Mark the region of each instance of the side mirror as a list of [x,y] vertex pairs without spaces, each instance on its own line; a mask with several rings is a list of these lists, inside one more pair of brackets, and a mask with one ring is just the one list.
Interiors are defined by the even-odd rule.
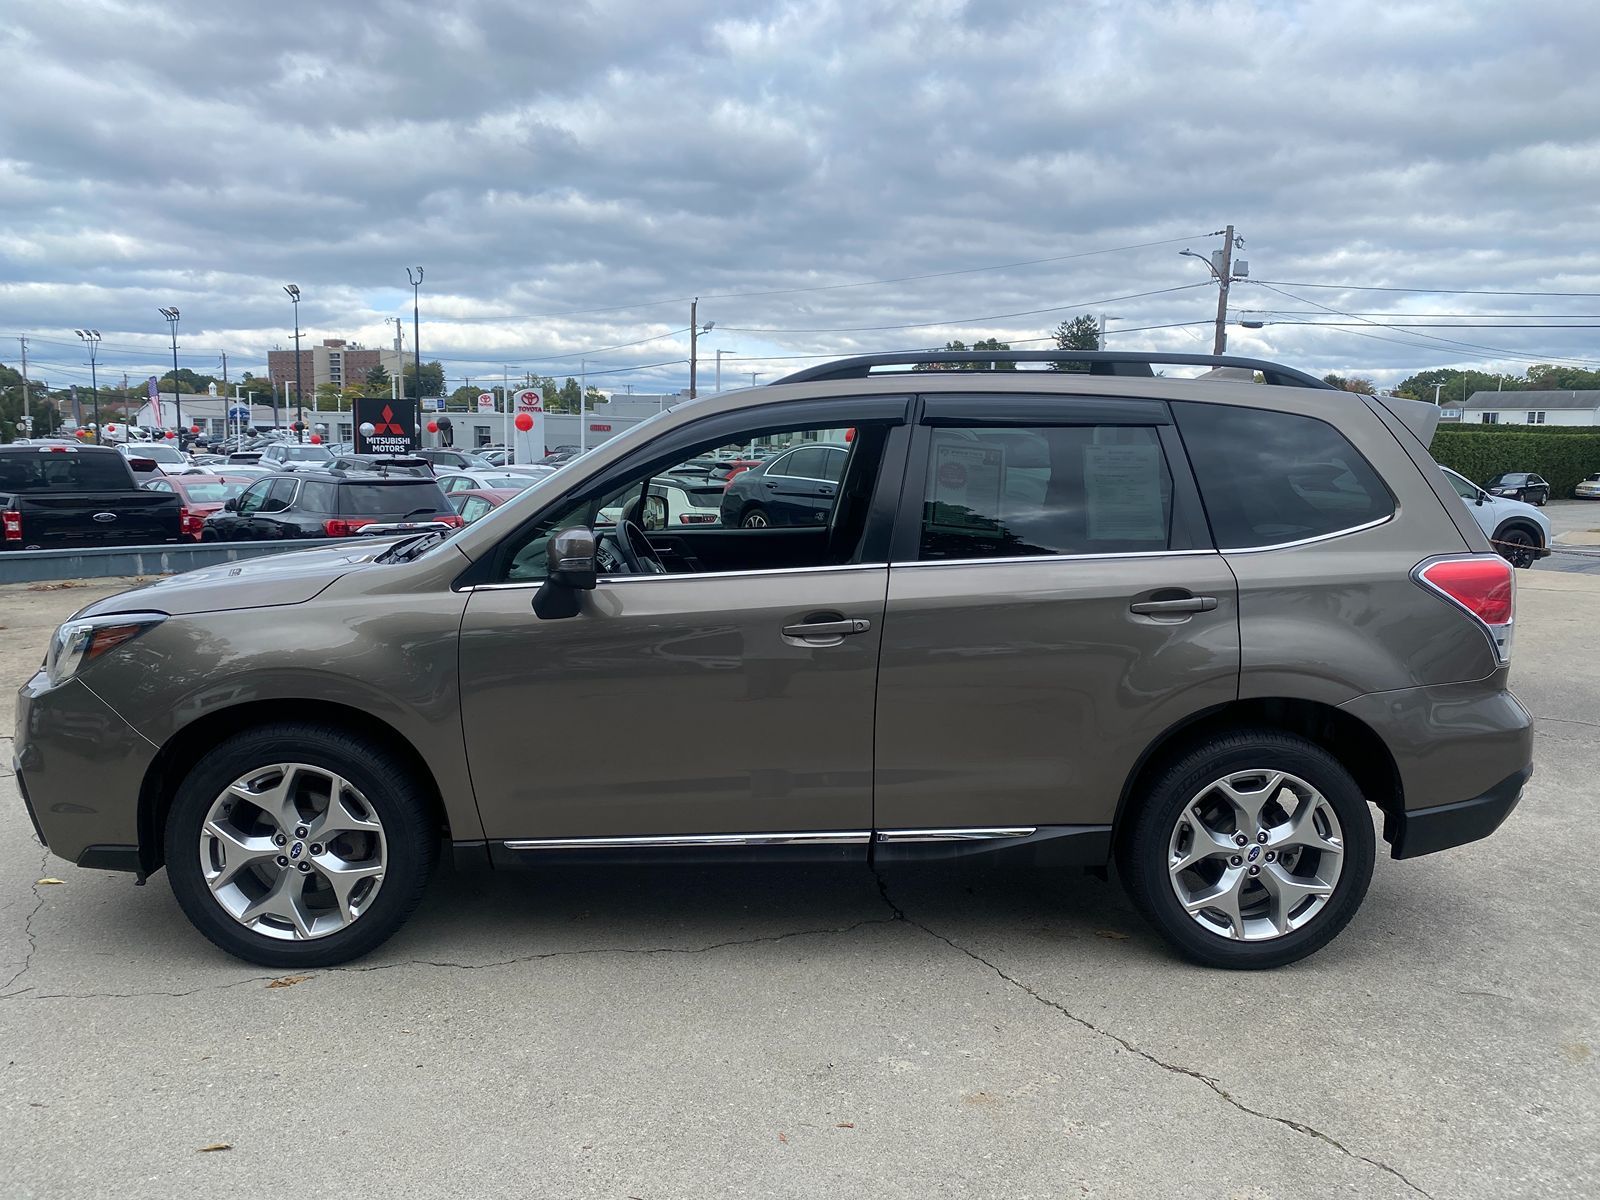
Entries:
[[225,500],[223,507],[224,511],[231,512],[236,512],[238,509],[238,502],[237,497],[230,497]]
[[642,527],[647,531],[665,529],[667,522],[667,504],[664,497],[653,494],[646,494],[644,498]]
[[581,608],[579,592],[595,589],[597,583],[596,540],[592,530],[584,527],[575,527],[560,531],[550,537],[547,544],[547,579],[535,595],[532,606],[536,615],[542,619],[558,619],[576,616]]

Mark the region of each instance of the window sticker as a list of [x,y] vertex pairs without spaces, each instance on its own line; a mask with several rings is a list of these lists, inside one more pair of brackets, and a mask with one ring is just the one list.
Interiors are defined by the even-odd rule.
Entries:
[[1004,473],[1004,453],[1003,449],[961,442],[939,441],[934,448],[930,525],[950,529],[992,531],[1001,519],[1001,498]]
[[1084,467],[1089,537],[1090,541],[1166,541],[1166,527],[1162,494],[1162,459],[1160,447],[1155,444],[1093,445],[1084,447]]

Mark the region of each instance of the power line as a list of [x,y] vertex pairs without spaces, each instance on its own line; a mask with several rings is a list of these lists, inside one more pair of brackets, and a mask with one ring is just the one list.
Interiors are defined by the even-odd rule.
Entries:
[[800,328],[740,327],[719,324],[718,328],[734,332],[770,333],[776,334],[880,332],[946,326],[972,325],[978,323],[1102,306],[1129,300],[1189,290],[1210,285],[1210,279],[1188,284],[1121,296],[1084,301],[1032,310],[992,315],[901,324],[860,327]]
[[1600,298],[1600,292],[1577,292],[1514,290],[1433,288],[1298,282],[1252,280],[1257,284],[1270,287],[1274,286],[1310,288],[1332,290],[1454,295],[1518,296],[1564,298]]
[[[1175,244],[1210,235],[1194,235],[1078,252],[1039,259],[894,277],[798,288],[759,290],[699,295],[700,300],[765,297],[806,294],[942,278],[1048,264],[1101,255]],[[538,314],[513,314],[497,317],[472,318],[476,320],[534,320],[619,311],[677,303],[688,303],[696,297],[684,296],[616,305]]]

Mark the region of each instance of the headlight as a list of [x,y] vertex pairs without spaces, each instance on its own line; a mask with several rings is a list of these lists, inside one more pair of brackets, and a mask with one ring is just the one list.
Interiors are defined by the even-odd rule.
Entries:
[[73,677],[82,663],[100,656],[133,639],[167,619],[166,614],[150,612],[108,614],[94,617],[69,620],[57,629],[51,640],[45,663],[45,671],[53,687],[57,686]]

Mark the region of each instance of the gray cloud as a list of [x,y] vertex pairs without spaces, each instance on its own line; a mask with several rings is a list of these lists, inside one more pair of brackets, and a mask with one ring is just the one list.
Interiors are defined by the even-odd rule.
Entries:
[[[869,287],[705,300],[700,315],[728,331],[707,341],[759,359],[740,366],[774,375],[785,356],[905,348],[961,337],[1039,338],[1071,311],[972,323],[960,319],[1069,305],[1196,282],[1204,270],[1175,252],[1234,221],[1256,280],[1600,293],[1600,85],[1590,67],[1600,10],[1549,0],[1506,6],[1433,2],[1063,4],[937,0],[749,4],[609,0],[553,6],[499,0],[335,6],[290,0],[269,5],[112,1],[31,6],[0,34],[0,331],[29,334],[54,382],[82,371],[70,328],[98,325],[113,369],[139,375],[162,365],[161,303],[183,308],[185,361],[207,370],[223,348],[239,367],[259,367],[290,321],[280,284],[298,282],[309,332],[385,340],[384,317],[410,310],[403,266],[425,264],[423,351],[463,376],[509,361],[554,371],[565,354],[623,366],[684,357],[681,335],[606,353],[599,349],[684,329],[688,305],[665,298],[796,289],[1042,258],[1154,240],[1177,243],[1050,264]],[[1387,380],[1447,362],[1518,371],[1529,360],[1600,361],[1593,330],[1309,328],[1288,323],[1232,332],[1230,349]],[[1237,286],[1232,307],[1283,322],[1337,320],[1316,303],[1390,324],[1398,313],[1587,313],[1600,299],[1428,295],[1262,287]],[[1209,318],[1215,295],[1201,288],[1109,305],[1115,346],[1208,350],[1207,327],[1115,332]],[[638,375],[639,390],[682,385],[687,369],[672,365]],[[881,332],[787,333],[937,321],[950,325]]]

